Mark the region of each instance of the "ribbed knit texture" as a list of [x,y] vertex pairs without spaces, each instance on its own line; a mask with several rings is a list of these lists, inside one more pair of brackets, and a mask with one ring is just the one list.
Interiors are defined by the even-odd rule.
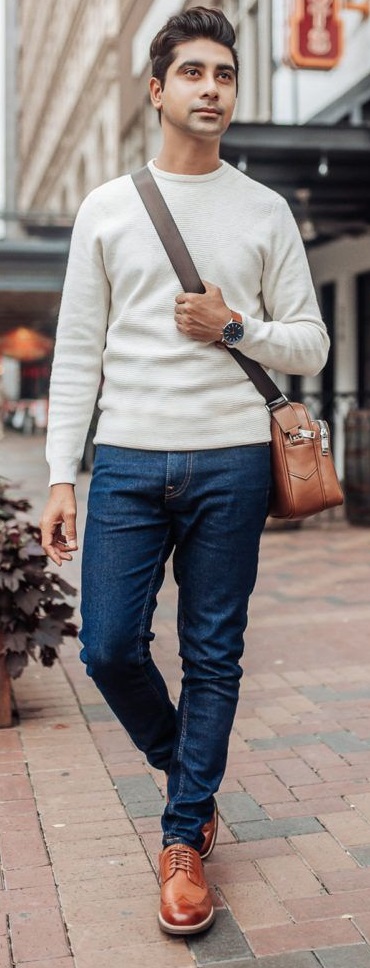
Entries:
[[[83,202],[75,222],[61,306],[51,383],[47,456],[51,470],[50,483],[74,482],[101,379],[102,359],[104,378],[96,443],[153,450],[187,450],[233,446],[270,440],[269,416],[259,393],[224,348],[191,339],[177,331],[174,319],[174,304],[181,287],[130,176],[123,176],[95,189]],[[244,315],[245,335],[238,348],[267,367],[284,373],[315,374],[325,365],[329,339],[320,316],[303,245],[293,217],[284,199],[225,163],[209,174],[196,176],[180,175],[159,171],[151,161],[150,167],[184,238],[201,278],[221,287],[226,304]]]

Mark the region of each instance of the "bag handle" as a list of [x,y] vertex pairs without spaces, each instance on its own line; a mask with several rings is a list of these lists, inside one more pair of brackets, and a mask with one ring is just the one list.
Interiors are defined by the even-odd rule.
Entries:
[[[149,168],[145,166],[131,175],[134,184],[152,221],[167,254],[185,292],[204,293],[205,289],[180,232]],[[257,389],[266,400],[266,405],[270,412],[275,414],[279,408],[288,406],[291,411],[288,421],[290,430],[297,426],[297,418],[286,396],[268,375],[260,364],[246,356],[235,348],[225,347],[254,383]]]

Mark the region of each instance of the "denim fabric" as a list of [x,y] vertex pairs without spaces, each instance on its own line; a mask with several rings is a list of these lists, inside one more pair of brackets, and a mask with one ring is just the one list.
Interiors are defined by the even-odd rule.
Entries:
[[[266,517],[270,484],[270,453],[268,444],[189,452],[146,451],[102,445],[98,445],[89,497],[82,566],[82,659],[101,692],[137,747],[145,753],[150,764],[169,774],[169,800],[162,819],[164,844],[183,842],[199,849],[202,843],[201,827],[212,816],[213,800],[225,770],[229,737],[235,713],[242,671],[239,663],[243,650],[243,635],[247,622],[248,599],[255,584],[260,536]],[[151,656],[150,644],[154,637],[151,629],[157,594],[163,582],[166,561],[171,553],[178,590],[178,633],[183,675],[178,709],[171,700],[165,683]]]

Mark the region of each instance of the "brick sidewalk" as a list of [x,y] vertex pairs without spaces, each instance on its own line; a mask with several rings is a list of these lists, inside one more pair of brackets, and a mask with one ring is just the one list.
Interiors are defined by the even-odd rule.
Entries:
[[[311,523],[298,530],[266,531],[263,537],[260,573],[252,604],[240,703],[231,740],[228,768],[218,799],[222,819],[216,848],[206,867],[218,911],[214,928],[188,942],[161,934],[157,924],[158,889],[155,875],[164,789],[164,776],[147,767],[85,673],[74,641],[63,647],[62,663],[49,671],[33,664],[14,685],[20,725],[0,733],[1,777],[0,813],[1,817],[0,968],[114,968],[252,968],[370,968],[370,659],[368,654],[370,545],[368,529],[350,528],[342,521],[322,522],[320,527]],[[25,478],[37,519],[45,495],[46,475],[41,456],[43,441],[8,435],[0,447],[0,460],[13,480]],[[176,646],[174,585],[169,573],[158,607],[154,653],[175,699],[179,691],[180,669]],[[78,561],[65,570],[66,578],[77,583]],[[81,474],[79,488],[82,504],[89,481]]]

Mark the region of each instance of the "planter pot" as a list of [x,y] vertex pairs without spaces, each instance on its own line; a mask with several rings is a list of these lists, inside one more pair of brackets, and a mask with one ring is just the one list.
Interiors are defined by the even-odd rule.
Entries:
[[12,708],[11,685],[11,680],[5,665],[5,655],[0,653],[0,728],[11,727],[12,725]]

